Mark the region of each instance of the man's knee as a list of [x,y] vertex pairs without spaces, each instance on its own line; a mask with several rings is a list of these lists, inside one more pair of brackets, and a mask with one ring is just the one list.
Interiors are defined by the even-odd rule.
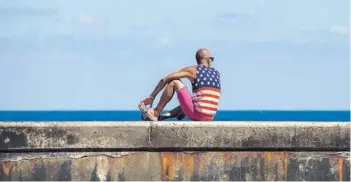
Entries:
[[179,83],[177,82],[182,82],[178,79],[175,79],[171,81],[168,83],[170,86],[175,86]]
[[177,79],[174,80],[172,80],[172,81],[168,83],[175,88],[177,90],[179,90],[185,86],[181,80]]

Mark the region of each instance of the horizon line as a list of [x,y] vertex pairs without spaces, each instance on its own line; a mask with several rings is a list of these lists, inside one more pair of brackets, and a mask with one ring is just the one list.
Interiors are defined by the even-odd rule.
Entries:
[[[237,111],[242,112],[242,111],[259,112],[265,112],[269,111],[280,112],[321,112],[350,112],[351,110],[345,110],[347,109],[341,110],[331,109],[327,110],[317,109],[306,109],[302,110],[302,109],[297,110],[293,109],[289,110],[283,109],[279,110],[281,109],[235,109],[231,110],[227,109],[222,109],[224,110],[217,110],[220,111],[229,111],[233,112]],[[112,111],[114,112],[119,111],[123,112],[128,111],[139,111],[138,109],[132,110],[131,109],[125,110],[96,110],[98,109],[92,110],[87,109],[85,110],[60,110],[56,109],[54,110],[49,109],[45,110],[0,110],[0,112],[25,112],[30,111],[28,112],[35,111],[41,111],[60,112],[81,112],[90,111],[88,112],[101,111],[108,112]],[[166,111],[170,111],[168,110],[163,110]]]

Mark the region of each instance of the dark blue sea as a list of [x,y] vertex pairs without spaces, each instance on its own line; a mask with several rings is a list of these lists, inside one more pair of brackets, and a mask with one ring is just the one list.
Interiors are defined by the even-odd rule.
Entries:
[[[0,121],[4,122],[9,121],[48,121],[46,122],[55,121],[128,121],[141,121],[140,111],[0,111]],[[273,110],[266,111],[257,110],[253,111],[218,111],[214,121],[226,121],[230,122],[241,121],[310,121],[316,122],[320,121],[337,122],[350,122],[350,110],[340,111],[271,111]],[[186,122],[190,120],[185,117]]]

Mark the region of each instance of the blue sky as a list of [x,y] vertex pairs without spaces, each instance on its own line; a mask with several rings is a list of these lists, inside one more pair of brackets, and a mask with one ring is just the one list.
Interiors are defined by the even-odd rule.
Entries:
[[[216,58],[214,65],[221,72],[222,82],[222,93],[220,109],[238,110],[247,109],[251,110],[262,109],[293,110],[318,109],[327,110],[348,109],[350,97],[349,29],[350,23],[349,0],[332,1],[328,0],[221,0],[217,1],[155,0],[126,0],[122,1],[108,0],[97,1],[69,0],[9,0],[0,2],[0,80],[1,84],[0,101],[0,110],[134,110],[141,99],[151,93],[161,77],[195,63],[194,56],[196,49],[203,47],[209,48]],[[175,97],[167,108],[174,107],[178,103]]]

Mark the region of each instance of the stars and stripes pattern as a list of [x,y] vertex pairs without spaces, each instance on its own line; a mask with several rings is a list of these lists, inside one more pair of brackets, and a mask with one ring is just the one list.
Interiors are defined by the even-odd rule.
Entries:
[[217,111],[219,103],[219,99],[221,94],[220,76],[219,72],[214,68],[202,66],[203,65],[198,65],[197,68],[196,78],[193,82],[192,84],[193,90],[193,101],[196,112],[197,111],[203,114],[208,117],[213,118],[215,115]]

